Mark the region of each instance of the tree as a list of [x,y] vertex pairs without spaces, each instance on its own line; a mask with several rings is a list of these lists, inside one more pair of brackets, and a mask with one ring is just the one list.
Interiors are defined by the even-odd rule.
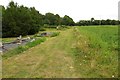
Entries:
[[12,0],[7,7],[6,11],[3,7],[3,17],[2,15],[3,19],[3,35],[1,36],[6,37],[12,37],[22,35],[34,34],[38,32],[40,27],[44,25],[43,20],[44,16],[37,11],[34,7],[31,8],[25,7],[22,5],[23,6],[18,6],[16,2],[15,4]]
[[39,31],[40,27],[43,26],[43,18],[42,14],[38,13],[40,12],[38,11],[33,7],[30,8],[31,24],[30,29],[28,34],[34,34]]
[[13,1],[9,3],[9,5],[5,11],[3,17],[3,37],[12,37],[21,35],[25,36],[23,35],[33,34],[39,31],[39,24],[40,26],[42,21],[40,21],[41,19],[41,17],[38,11],[37,12],[34,8],[28,9],[30,8],[25,7],[22,5],[23,6],[18,6],[16,2],[15,4]]
[[45,19],[48,23],[48,25],[55,25],[55,21],[56,19],[54,14],[52,13],[46,13],[45,15]]
[[61,24],[61,19],[59,15],[57,13],[55,16],[55,25],[57,25],[57,26]]
[[60,24],[64,25],[73,26],[75,24],[73,20],[73,19],[66,15],[62,18],[62,23]]
[[76,23],[76,25],[83,26],[96,25],[118,25],[119,23],[119,21],[117,20],[109,20],[111,19],[103,20],[96,20],[92,18],[90,19],[92,20],[80,20],[80,21]]
[[24,5],[20,6],[17,10],[19,11],[17,11],[18,15],[15,16],[17,16],[16,19],[17,27],[18,25],[19,29],[18,27],[19,31],[18,35],[28,35],[30,30],[32,26],[32,20],[30,12],[28,8],[23,6]]
[[14,36],[18,35],[14,32],[17,30],[16,23],[15,18],[14,20],[16,13],[17,7],[17,3],[16,5],[13,1],[11,2],[10,2],[8,7],[7,8],[4,12],[2,18],[3,16],[2,21],[2,25],[3,23],[2,29],[2,33],[4,37],[9,37],[7,36],[11,37],[9,36]]
[[94,25],[100,25],[101,24],[100,20],[94,20]]
[[91,25],[92,25],[96,24],[94,23],[95,19],[93,18],[91,18]]
[[95,19],[93,18],[91,18],[91,22],[94,22]]

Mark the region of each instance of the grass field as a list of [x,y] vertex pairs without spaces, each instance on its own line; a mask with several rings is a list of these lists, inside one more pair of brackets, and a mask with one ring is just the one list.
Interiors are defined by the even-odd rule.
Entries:
[[79,78],[105,78],[118,77],[118,27],[116,26],[84,26],[82,27],[73,27],[69,29],[63,30],[59,30],[60,33],[59,36],[54,37],[50,38],[47,38],[47,40],[39,45],[36,46],[29,49],[21,54],[17,54],[13,56],[6,59],[3,59],[3,78]]
[[[118,27],[112,26],[107,27],[105,26],[100,27],[94,26],[90,26],[92,27],[81,27],[77,28],[79,29],[77,34],[81,35],[79,37],[78,35],[75,37],[78,37],[77,45],[77,49],[76,50],[78,51],[74,51],[77,53],[74,53],[76,57],[76,64],[78,64],[77,66],[78,70],[78,72],[83,74],[84,77],[110,77],[110,75],[113,76],[117,77],[118,73]],[[81,63],[81,65],[79,65],[80,61]]]

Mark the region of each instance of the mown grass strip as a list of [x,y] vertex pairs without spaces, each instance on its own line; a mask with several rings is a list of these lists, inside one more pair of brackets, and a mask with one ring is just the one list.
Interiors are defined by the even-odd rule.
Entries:
[[26,45],[22,46],[18,46],[18,47],[6,52],[2,55],[3,59],[6,59],[13,56],[21,53],[29,49],[30,48],[35,46],[45,41],[47,39],[44,37],[39,39],[38,39],[32,42],[28,42]]

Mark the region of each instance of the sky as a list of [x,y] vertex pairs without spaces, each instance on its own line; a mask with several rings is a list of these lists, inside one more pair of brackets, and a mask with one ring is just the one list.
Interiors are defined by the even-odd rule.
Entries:
[[[76,22],[80,20],[90,20],[93,16],[96,19],[116,19],[117,21],[118,17],[118,3],[120,0],[12,0],[13,1],[18,3],[18,5],[23,5],[29,7],[35,7],[40,13],[44,14],[48,12],[54,13],[55,14],[59,14],[62,18],[65,15],[67,15],[71,17]],[[0,5],[2,5],[7,6],[8,4],[11,0],[5,0],[0,0]]]

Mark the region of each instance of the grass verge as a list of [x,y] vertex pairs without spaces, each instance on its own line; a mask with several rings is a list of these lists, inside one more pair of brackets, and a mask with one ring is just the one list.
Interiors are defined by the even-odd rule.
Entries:
[[3,59],[6,59],[10,57],[21,53],[29,49],[30,48],[35,46],[45,41],[47,39],[43,37],[43,38],[38,39],[32,42],[28,42],[26,45],[17,47],[17,48],[11,50],[6,52],[2,55]]

